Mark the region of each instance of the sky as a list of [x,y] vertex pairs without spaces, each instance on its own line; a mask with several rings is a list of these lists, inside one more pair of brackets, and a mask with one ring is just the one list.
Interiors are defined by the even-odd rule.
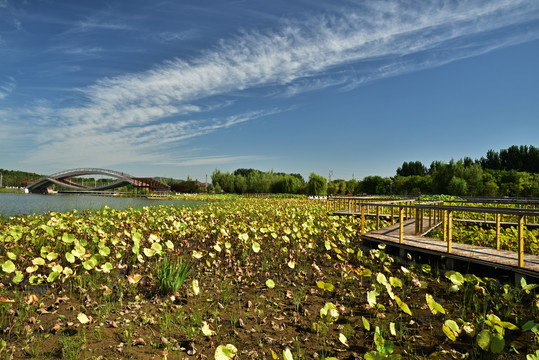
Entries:
[[361,179],[369,175],[392,176],[403,161],[420,161],[428,167],[432,161],[483,157],[490,148],[497,151],[513,145],[539,145],[539,0],[406,1],[252,0],[153,0],[0,0],[0,168],[50,174],[67,169],[93,167],[122,171],[137,176],[156,176],[205,180],[216,169],[227,171],[243,168],[302,174],[306,179],[311,172],[337,179]]

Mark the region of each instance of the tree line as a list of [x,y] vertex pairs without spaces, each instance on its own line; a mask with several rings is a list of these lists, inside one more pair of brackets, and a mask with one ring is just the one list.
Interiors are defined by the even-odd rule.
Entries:
[[2,181],[0,187],[25,187],[27,182],[36,181],[43,176],[38,174],[28,172],[13,170],[0,169],[0,174]]
[[213,189],[217,193],[223,192],[244,194],[245,193],[281,193],[296,194],[327,195],[327,179],[312,172],[307,182],[301,174],[292,173],[272,172],[274,171],[264,172],[253,169],[238,169],[231,173],[215,170],[211,176]]
[[484,158],[473,160],[469,157],[457,160],[452,159],[449,163],[438,161],[433,161],[428,168],[419,161],[405,162],[397,169],[395,177],[368,176],[361,181],[352,181],[336,180],[328,187],[328,193],[333,194],[409,194],[443,194],[465,196],[482,196],[539,197],[539,148],[532,146],[514,146],[499,151],[489,150]]
[[440,161],[433,161],[428,168],[419,161],[404,162],[396,171],[396,175],[392,177],[368,176],[361,180],[352,180],[336,179],[328,182],[325,177],[312,173],[306,182],[301,175],[276,172],[264,172],[252,169],[239,169],[231,173],[215,170],[212,176],[212,185],[216,192],[239,193],[283,193],[317,195],[354,194],[352,195],[371,194],[387,195],[392,194],[412,195],[419,194],[443,194],[463,196],[482,196],[539,197],[539,148],[532,146],[512,146],[497,152],[490,149],[485,156],[475,160],[467,157],[447,163]]

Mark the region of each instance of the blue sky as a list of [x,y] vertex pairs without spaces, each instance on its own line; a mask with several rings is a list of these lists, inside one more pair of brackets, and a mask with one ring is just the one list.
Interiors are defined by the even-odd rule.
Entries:
[[75,167],[101,167],[127,172],[137,176],[159,176],[203,179],[215,169],[232,171],[241,167],[327,176],[332,169],[334,178],[359,179],[369,175],[392,176],[403,161],[422,161],[427,167],[432,161],[484,156],[489,149],[499,150],[514,144],[539,146],[539,0],[446,1],[324,1],[256,0],[164,1],[0,0],[0,167],[48,174]]

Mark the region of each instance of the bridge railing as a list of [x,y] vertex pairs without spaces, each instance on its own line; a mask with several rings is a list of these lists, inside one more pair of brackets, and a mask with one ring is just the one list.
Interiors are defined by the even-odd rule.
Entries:
[[[365,216],[367,207],[376,207],[377,227],[378,230],[379,218],[381,213],[380,208],[391,208],[398,209],[399,235],[399,243],[403,244],[404,238],[404,226],[405,216],[411,209],[414,213],[415,223],[415,234],[420,236],[420,229],[423,230],[423,221],[428,217],[429,224],[429,228],[440,225],[442,226],[443,241],[447,244],[446,253],[452,253],[453,221],[462,221],[471,214],[486,214],[490,215],[495,219],[492,225],[496,226],[495,227],[496,250],[501,248],[501,224],[515,225],[518,230],[518,267],[524,267],[524,226],[538,227],[539,211],[536,207],[521,208],[468,206],[462,204],[456,205],[447,205],[441,202],[406,204],[394,204],[387,202],[372,202],[360,205],[361,227],[361,235],[365,234]],[[460,219],[454,215],[459,213],[463,213]]]

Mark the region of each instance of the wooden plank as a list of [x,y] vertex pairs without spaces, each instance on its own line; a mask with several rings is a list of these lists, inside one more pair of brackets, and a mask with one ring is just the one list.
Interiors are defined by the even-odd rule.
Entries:
[[400,239],[399,232],[400,224],[398,223],[380,230],[371,231],[361,237],[366,240],[382,242],[395,245],[410,250],[424,252],[487,265],[494,267],[499,267],[518,272],[527,272],[533,276],[539,276],[539,257],[527,254],[522,254],[522,268],[519,269],[519,253],[517,252],[457,243],[452,243],[452,254],[447,254],[447,244],[443,241],[425,237],[412,235],[415,231],[415,224],[413,219],[403,222],[404,234],[403,241],[400,245]]

